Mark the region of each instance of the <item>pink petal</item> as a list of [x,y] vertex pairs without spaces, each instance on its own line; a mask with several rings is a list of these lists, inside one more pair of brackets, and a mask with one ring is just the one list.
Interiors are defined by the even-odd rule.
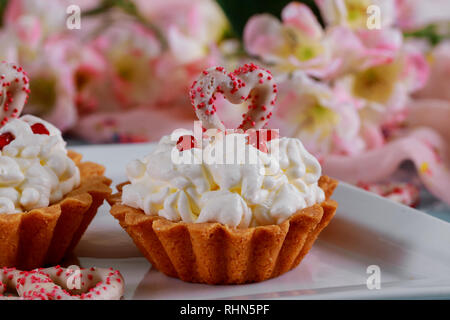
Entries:
[[342,59],[334,58],[336,59],[329,59],[328,57],[320,56],[310,59],[306,61],[301,61],[291,55],[288,59],[289,62],[299,70],[313,77],[324,80],[334,78],[339,71],[342,64]]
[[9,1],[8,1],[6,9],[4,15],[4,23],[7,24],[14,24],[24,12],[22,0],[11,0]]
[[41,21],[36,17],[32,16],[28,16],[23,19],[19,19],[13,27],[19,39],[24,43],[33,48],[37,48],[37,47],[42,39],[43,34]]
[[409,31],[420,29],[428,25],[442,22],[446,23],[450,18],[450,2],[447,0],[435,0],[431,1],[415,0],[396,0],[395,3],[397,13],[396,20],[397,25],[403,30]]
[[326,24],[331,25],[335,25],[342,24],[347,14],[345,4],[342,0],[332,0],[334,1],[326,0],[317,0],[315,1]]
[[328,30],[326,37],[332,49],[331,51],[335,58],[339,58],[344,62],[341,67],[341,72],[347,72],[357,70],[363,70],[378,65],[392,62],[396,56],[402,44],[402,34],[397,30],[392,29],[372,30],[362,30],[355,32],[348,28],[344,27],[333,27]]
[[282,26],[279,20],[272,16],[267,14],[263,14],[259,15],[256,15],[249,19],[245,27],[243,34],[244,45],[247,52],[251,55],[259,56],[269,60],[273,58],[277,49],[283,45],[282,30]]
[[450,204],[450,166],[448,163],[443,162],[439,155],[442,151],[445,144],[441,136],[431,129],[421,129],[412,132],[407,136],[394,140],[379,148],[371,150],[361,154],[349,157],[344,156],[330,155],[325,158],[323,164],[323,169],[326,174],[336,178],[355,183],[359,181],[374,182],[385,179],[392,175],[401,163],[406,160],[411,160],[415,165],[418,171],[420,178],[431,193],[445,202]]
[[429,77],[430,73],[430,69],[428,64],[423,54],[419,52],[412,52],[406,54],[405,59],[405,65],[403,75],[406,79],[408,83],[410,92],[415,91],[424,87]]
[[394,52],[400,48],[403,42],[403,38],[401,33],[399,30],[391,28],[378,29],[370,30],[357,30],[356,34],[364,47],[371,49],[386,50],[384,51]]
[[304,4],[296,2],[290,2],[287,6],[283,8],[281,15],[283,23],[288,26],[292,26],[296,28],[304,34],[311,38],[316,39],[320,39],[323,35],[323,31],[321,26],[317,20],[314,14],[309,7]]

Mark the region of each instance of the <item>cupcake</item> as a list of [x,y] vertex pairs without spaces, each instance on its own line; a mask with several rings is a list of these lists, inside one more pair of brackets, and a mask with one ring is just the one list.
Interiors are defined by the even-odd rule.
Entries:
[[103,175],[105,167],[91,162],[82,162],[82,156],[76,152],[68,151],[60,131],[50,123],[31,115],[19,116],[29,93],[28,79],[23,69],[13,64],[2,62],[0,66],[0,76],[2,84],[0,88],[0,116],[1,120],[0,137],[0,267],[14,267],[27,270],[57,263],[74,249],[102,203],[111,193],[109,186],[111,181]]
[[[299,139],[278,136],[278,131],[264,129],[275,105],[276,87],[270,72],[250,63],[229,74],[221,67],[206,69],[192,87],[190,96],[201,125],[197,122],[193,131],[179,129],[161,139],[153,151],[143,159],[134,160],[125,168],[129,181],[118,186],[119,192],[109,197],[111,213],[131,237],[136,245],[153,266],[165,274],[185,281],[212,284],[238,284],[262,281],[282,274],[296,267],[308,252],[321,231],[326,227],[336,212],[337,203],[329,199],[338,183],[334,180],[321,174],[321,165],[303,146]],[[214,102],[218,92],[233,103],[247,101],[249,108],[239,129],[226,129],[216,115]]]

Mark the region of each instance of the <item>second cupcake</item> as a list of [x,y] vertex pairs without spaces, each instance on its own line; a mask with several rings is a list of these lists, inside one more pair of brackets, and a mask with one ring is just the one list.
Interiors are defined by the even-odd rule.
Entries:
[[49,123],[37,117],[29,115],[19,116],[29,93],[27,76],[21,67],[1,61],[0,69],[0,195],[0,267],[14,267],[26,270],[58,263],[61,259],[73,250],[106,197],[112,192],[109,186],[111,181],[103,175],[104,167],[95,163],[81,161],[82,155],[67,150],[60,131]]

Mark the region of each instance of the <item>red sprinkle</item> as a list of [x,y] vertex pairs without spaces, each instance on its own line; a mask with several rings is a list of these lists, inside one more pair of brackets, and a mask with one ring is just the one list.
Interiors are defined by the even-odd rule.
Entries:
[[31,128],[34,134],[44,134],[48,135],[50,134],[47,128],[41,123],[36,123],[32,125]]
[[6,132],[0,135],[0,150],[3,150],[4,147],[12,142],[15,138],[15,137],[12,133],[8,132]]

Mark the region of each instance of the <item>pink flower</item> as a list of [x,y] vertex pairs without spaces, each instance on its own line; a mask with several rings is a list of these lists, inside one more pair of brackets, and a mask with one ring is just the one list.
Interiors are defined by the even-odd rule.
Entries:
[[[0,36],[3,40],[0,49],[0,54],[10,61],[14,61],[23,66],[30,76],[30,84],[31,94],[24,111],[32,113],[50,121],[64,131],[71,128],[77,120],[77,112],[75,106],[75,85],[73,81],[73,65],[66,58],[69,46],[78,40],[71,35],[66,35],[66,8],[69,2],[59,1],[49,6],[40,1],[24,0],[13,0],[8,2],[4,18],[5,27],[1,31]],[[84,49],[78,45],[73,45],[72,50],[78,52]]]
[[51,46],[42,49],[42,54],[32,63],[24,66],[30,75],[30,88],[31,92],[30,97],[24,111],[41,117],[49,121],[59,128],[64,131],[72,127],[75,123],[77,119],[77,113],[74,102],[75,100],[75,86],[73,80],[73,68],[58,56],[58,50]]
[[373,66],[357,72],[349,74],[336,80],[335,87],[339,90],[344,90],[348,92],[357,99],[362,107],[360,113],[363,123],[372,126],[386,125],[391,127],[402,122],[405,116],[406,112],[407,103],[412,92],[423,86],[428,76],[428,66],[422,54],[415,51],[411,51],[405,47],[397,55],[393,61],[388,63]]
[[193,0],[189,1],[179,0],[134,0],[137,6],[143,16],[156,25],[162,30],[176,29],[181,34],[205,49],[211,44],[218,42],[225,32],[229,27],[227,19],[221,9],[215,1],[209,0]]
[[[44,36],[57,33],[66,30],[66,9],[70,2],[65,0],[61,1],[54,1],[50,7],[45,1],[28,0],[9,0],[4,16],[4,22],[6,27],[27,24],[26,20],[33,19],[33,25],[38,21],[40,32]],[[30,30],[29,31],[34,32],[34,30]]]
[[396,24],[403,30],[408,30],[408,31],[420,29],[430,24],[447,24],[450,19],[450,2],[446,0],[435,0],[431,1],[415,0],[395,0],[396,12]]
[[301,70],[312,76],[323,79],[331,79],[343,74],[360,70],[373,66],[391,62],[395,57],[402,44],[402,35],[400,31],[389,28],[384,28],[380,30],[374,30],[360,29],[354,30],[344,25],[331,26],[324,31],[309,8],[303,4],[292,2],[285,7],[282,12],[282,23],[274,17],[266,14],[256,15],[249,20],[244,31],[244,44],[248,53],[261,58],[264,62],[275,65],[275,70],[282,73],[297,70]]
[[378,65],[390,63],[394,60],[402,46],[403,41],[401,32],[395,29],[389,28],[378,30],[361,30],[353,31],[347,27],[330,27],[327,32],[327,36],[331,49],[333,57],[341,63],[338,71],[335,76],[362,70]]
[[[214,61],[209,60],[210,56],[204,54],[187,59],[183,59],[180,52],[175,53],[171,48],[164,48],[153,32],[140,25],[131,23],[116,23],[106,30],[89,45],[103,57],[104,62],[107,66],[104,77],[97,78],[106,89],[106,93],[111,97],[104,97],[104,103],[99,106],[99,110],[113,110],[134,108],[143,106],[156,107],[169,104],[180,103],[189,106],[187,94],[189,85],[202,69]],[[113,96],[108,92],[113,91]],[[190,55],[187,51],[185,56]]]
[[69,38],[64,54],[64,58],[67,64],[71,65],[73,69],[72,76],[76,91],[75,102],[78,114],[81,116],[97,111],[107,106],[113,107],[115,102],[111,98],[110,89],[107,85],[108,81],[108,65],[103,55],[92,46],[87,44],[82,45],[81,48],[75,48],[80,45],[79,41],[71,41]]
[[[113,131],[108,131],[111,127],[105,126],[107,133],[90,138],[85,133],[94,131],[86,129],[86,125],[96,123],[98,119],[117,117],[125,112],[142,111],[167,113],[168,118],[177,119],[193,119],[194,114],[190,105],[188,94],[188,88],[202,70],[211,65],[215,64],[215,56],[204,52],[198,54],[190,54],[188,44],[192,43],[176,30],[168,30],[169,47],[165,47],[152,31],[141,25],[124,21],[110,26],[84,47],[88,49],[83,56],[77,58],[78,66],[75,71],[75,76],[77,87],[77,104],[81,118],[79,124],[74,128],[74,132],[91,141],[98,141],[113,136],[130,137],[129,125],[122,121],[117,121]],[[130,126],[138,133],[141,138],[152,139],[162,133],[158,131],[161,126],[150,126],[140,121]]]
[[313,80],[304,74],[297,72],[292,77],[279,82],[279,91],[276,116],[271,124],[273,128],[279,126],[282,135],[292,136],[300,138],[308,150],[318,156],[325,156],[329,154],[342,154],[349,155],[361,152],[365,147],[364,139],[360,135],[360,121],[358,113],[352,101],[343,96],[339,97],[325,84]]
[[106,65],[104,77],[98,78],[104,88],[108,88],[105,93],[111,97],[102,97],[108,99],[99,106],[100,109],[112,110],[120,108],[131,108],[141,104],[153,104],[158,97],[161,87],[158,77],[155,76],[156,72],[156,65],[162,53],[161,44],[152,32],[137,24],[129,23],[117,23],[104,30],[92,43],[86,44],[102,56]]
[[378,6],[380,13],[380,27],[383,28],[391,26],[395,20],[395,8],[393,0],[316,0],[316,4],[318,5],[322,16],[327,24],[331,26],[336,26],[336,25],[348,27],[352,29],[367,29],[367,23],[369,15],[368,9],[370,5]]
[[295,2],[291,2],[282,10],[282,22],[273,16],[266,14],[256,15],[249,19],[244,30],[244,44],[246,49],[249,54],[260,58],[267,63],[275,64],[275,69],[281,72],[288,72],[296,70],[302,70],[308,74],[321,78],[330,76],[339,66],[338,62],[332,59],[330,48],[324,36],[324,32],[311,10],[306,5]]

